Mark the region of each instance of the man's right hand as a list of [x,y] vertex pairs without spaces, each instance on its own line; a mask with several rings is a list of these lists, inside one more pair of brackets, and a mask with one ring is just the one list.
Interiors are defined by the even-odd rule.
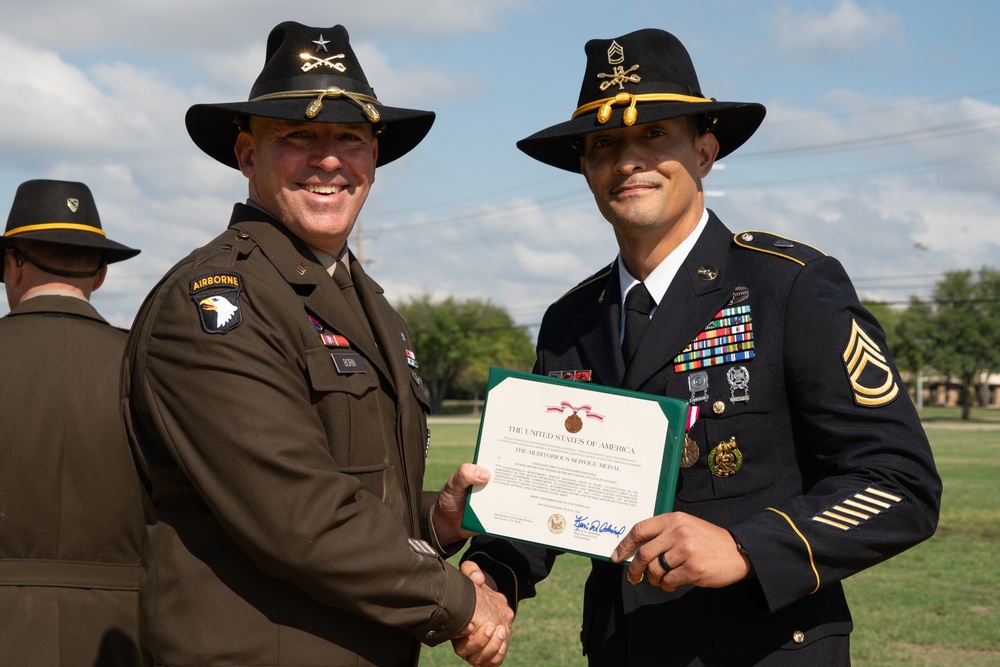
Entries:
[[495,667],[501,665],[504,659],[510,636],[510,630],[514,615],[507,602],[506,597],[496,591],[494,581],[480,570],[474,562],[468,561],[461,564],[461,571],[471,578],[476,587],[477,602],[472,621],[463,633],[452,639],[453,647],[456,653],[471,665]]

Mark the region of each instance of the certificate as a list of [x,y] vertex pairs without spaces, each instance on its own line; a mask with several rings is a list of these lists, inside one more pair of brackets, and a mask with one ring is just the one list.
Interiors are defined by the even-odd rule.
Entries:
[[494,368],[490,372],[474,462],[491,470],[490,483],[474,487],[468,497],[462,525],[465,530],[528,542],[605,560],[637,521],[671,510],[676,487],[688,405],[687,401]]

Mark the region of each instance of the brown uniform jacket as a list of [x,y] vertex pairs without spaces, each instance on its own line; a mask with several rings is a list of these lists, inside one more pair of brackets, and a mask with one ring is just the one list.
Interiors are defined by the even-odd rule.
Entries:
[[109,325],[88,302],[65,296],[41,296],[25,300],[0,321],[0,527],[0,664],[41,666],[135,665],[140,544],[143,524],[139,489],[118,411],[118,382],[125,333]]
[[405,325],[355,260],[351,272],[378,339],[377,345],[325,270],[297,238],[259,210],[237,204],[228,230],[171,270],[141,306],[126,352],[123,398],[132,446],[149,501],[142,578],[141,625],[156,664],[301,665],[404,665],[416,662],[420,641],[436,645],[457,633],[470,620],[475,604],[474,586],[424,542],[432,495],[421,492],[427,439],[425,391],[406,359],[411,346]]

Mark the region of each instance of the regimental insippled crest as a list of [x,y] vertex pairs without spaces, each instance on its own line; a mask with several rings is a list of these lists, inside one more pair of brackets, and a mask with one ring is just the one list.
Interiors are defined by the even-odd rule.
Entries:
[[861,328],[856,320],[852,320],[852,327],[848,343],[843,354],[843,360],[854,394],[854,400],[858,405],[866,407],[878,407],[886,405],[893,401],[899,393],[899,389],[887,360],[878,346]]
[[641,76],[632,73],[640,67],[637,63],[626,70],[620,65],[614,67],[612,73],[598,73],[598,79],[606,79],[600,83],[600,90],[605,91],[616,84],[620,90],[624,90],[624,84],[629,83],[638,84],[641,80]]
[[303,72],[308,72],[319,67],[327,67],[342,73],[346,72],[347,68],[343,63],[333,61],[344,59],[346,54],[342,53],[334,55],[325,58],[320,58],[309,53],[300,53],[300,58],[306,61],[301,67]]
[[69,198],[66,200],[67,206],[71,212],[76,213],[79,208],[79,199],[75,198]]

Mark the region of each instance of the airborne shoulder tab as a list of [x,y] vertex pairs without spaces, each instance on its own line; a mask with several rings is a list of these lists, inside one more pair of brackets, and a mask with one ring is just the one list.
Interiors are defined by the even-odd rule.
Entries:
[[737,246],[763,253],[778,256],[804,266],[807,263],[818,258],[826,256],[823,252],[812,246],[768,232],[756,230],[751,230],[738,233],[734,236],[734,242]]

